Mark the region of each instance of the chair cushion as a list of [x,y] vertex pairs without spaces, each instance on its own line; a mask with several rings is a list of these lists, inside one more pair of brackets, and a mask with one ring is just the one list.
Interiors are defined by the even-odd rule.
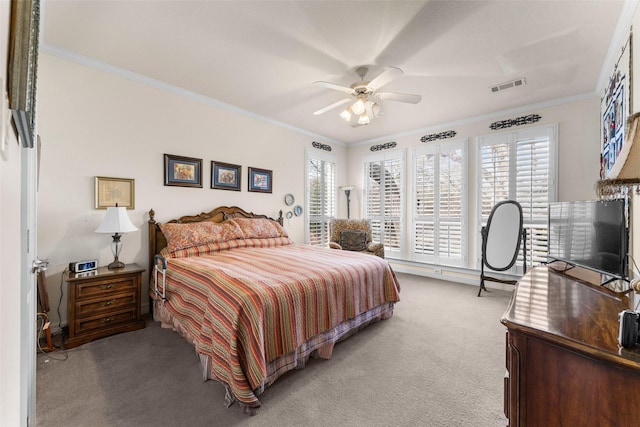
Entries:
[[366,249],[366,232],[358,230],[342,230],[340,233],[340,238],[339,243],[343,250],[358,251],[362,251]]

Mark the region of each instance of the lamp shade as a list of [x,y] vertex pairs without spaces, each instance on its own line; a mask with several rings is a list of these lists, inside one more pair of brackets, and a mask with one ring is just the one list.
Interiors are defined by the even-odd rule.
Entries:
[[95,231],[97,233],[125,233],[138,230],[131,222],[129,217],[126,211],[126,207],[108,207],[106,214],[101,224]]

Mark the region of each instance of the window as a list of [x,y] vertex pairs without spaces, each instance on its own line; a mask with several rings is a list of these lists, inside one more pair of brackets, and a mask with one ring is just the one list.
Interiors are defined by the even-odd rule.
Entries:
[[[556,164],[557,152],[556,145],[557,125],[532,128],[517,132],[509,132],[479,138],[479,178],[478,198],[481,226],[485,226],[492,207],[499,201],[509,199],[518,201],[523,208],[524,224],[527,233],[527,267],[546,261],[548,234],[547,225],[548,203],[556,200]],[[522,253],[519,254],[514,273],[521,273]]]
[[412,224],[413,242],[412,255],[415,260],[447,265],[464,265],[466,261],[466,221],[467,211],[466,204],[467,185],[466,172],[467,168],[466,141],[437,145],[431,145],[414,149],[413,154],[413,205]]
[[335,161],[331,158],[327,156],[321,156],[315,153],[311,153],[312,157],[308,154],[307,159],[307,217],[306,242],[311,245],[320,246],[328,246],[329,240],[329,222],[336,214],[336,170]]
[[403,232],[403,227],[404,152],[390,152],[365,158],[365,172],[364,217],[371,220],[373,240],[383,243],[385,247],[385,256],[398,258],[402,256]]

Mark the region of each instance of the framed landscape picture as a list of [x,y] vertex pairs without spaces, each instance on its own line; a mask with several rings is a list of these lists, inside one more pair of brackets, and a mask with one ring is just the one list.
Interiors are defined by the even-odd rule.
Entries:
[[193,187],[202,188],[202,159],[201,159],[165,154],[164,157],[164,186],[172,186]]
[[248,170],[249,180],[248,187],[248,191],[253,192],[272,193],[272,171],[270,170],[249,167]]
[[241,191],[241,166],[237,165],[220,162],[211,161],[211,188],[214,189]]

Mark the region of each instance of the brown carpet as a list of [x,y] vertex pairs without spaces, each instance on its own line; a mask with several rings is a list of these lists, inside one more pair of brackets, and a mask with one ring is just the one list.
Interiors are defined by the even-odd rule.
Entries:
[[506,422],[503,413],[503,378],[505,370],[505,328],[498,322],[507,306],[511,293],[494,290],[477,299],[475,287],[398,273],[401,288],[401,298],[391,319],[374,324],[336,346],[331,360],[310,360],[305,369],[286,374],[260,396],[262,407],[256,416],[248,417],[236,403],[228,409],[224,405],[224,387],[215,381],[202,381],[198,359],[192,347],[174,332],[149,321],[145,329],[101,339],[68,351],[68,360],[53,360],[62,357],[62,353],[40,354],[37,359],[37,426],[293,426],[453,426],[485,427],[504,426]]

